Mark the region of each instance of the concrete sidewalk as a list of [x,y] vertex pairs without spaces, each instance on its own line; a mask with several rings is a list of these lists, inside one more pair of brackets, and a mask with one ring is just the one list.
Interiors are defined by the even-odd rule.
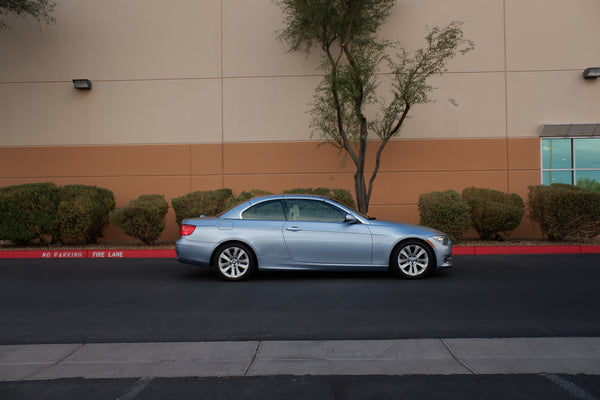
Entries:
[[536,374],[541,373],[600,374],[600,338],[503,338],[499,339],[428,339],[340,341],[252,341],[230,342],[58,344],[0,346],[0,381],[12,381],[72,378],[192,377],[289,375],[401,375],[424,374]]

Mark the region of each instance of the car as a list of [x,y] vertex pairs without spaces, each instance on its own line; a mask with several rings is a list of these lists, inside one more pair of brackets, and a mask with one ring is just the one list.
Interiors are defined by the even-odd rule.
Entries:
[[412,279],[425,277],[439,268],[452,267],[452,245],[447,235],[434,229],[422,226],[381,221],[369,218],[328,198],[309,195],[273,195],[253,198],[226,211],[215,217],[202,217],[183,220],[180,230],[180,239],[175,243],[178,262],[214,268],[223,279],[233,281],[245,280],[258,270],[324,270],[328,271],[377,270],[392,270],[399,276]]

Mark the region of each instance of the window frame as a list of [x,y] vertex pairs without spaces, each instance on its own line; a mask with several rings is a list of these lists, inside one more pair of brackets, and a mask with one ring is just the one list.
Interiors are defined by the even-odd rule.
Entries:
[[[286,211],[282,202],[281,199],[269,199],[271,200],[266,200],[252,205],[244,210],[240,213],[240,217],[242,220],[255,221],[283,221],[283,222],[287,221],[287,216]],[[283,219],[276,219],[268,218],[270,219],[260,218],[246,218],[245,215],[247,212],[255,208],[261,207],[270,204],[274,204],[278,203],[281,208]]]
[[[582,139],[595,139],[600,140],[600,137],[596,136],[570,136],[566,137],[558,136],[549,136],[545,137],[540,137],[540,181],[542,185],[549,185],[553,182],[545,183],[544,180],[544,174],[547,172],[571,172],[571,185],[577,185],[577,172],[589,171],[600,172],[600,161],[597,168],[577,168],[577,161],[575,147],[575,140]],[[570,146],[571,168],[544,168],[544,140],[565,140],[565,139],[569,140]]]
[[[339,224],[344,222],[347,211],[335,205],[321,199],[314,199],[292,198],[285,198],[282,199],[284,211],[286,215],[287,221],[294,222],[306,222],[329,223],[335,223]],[[327,209],[332,210],[336,210],[340,216],[343,216],[340,221],[335,220],[333,221],[329,220],[309,219],[304,219],[301,215],[300,219],[290,219],[290,208],[288,203],[292,203],[294,202],[309,202],[323,206]]]

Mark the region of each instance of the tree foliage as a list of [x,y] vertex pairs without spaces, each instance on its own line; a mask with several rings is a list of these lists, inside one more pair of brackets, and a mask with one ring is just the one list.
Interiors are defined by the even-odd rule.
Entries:
[[[426,46],[410,54],[397,43],[378,38],[377,31],[389,16],[394,0],[275,0],[285,15],[285,26],[279,35],[280,39],[288,44],[290,51],[305,51],[310,54],[317,47],[322,59],[320,67],[325,73],[323,80],[316,89],[311,111],[313,135],[317,135],[325,142],[348,154],[357,169],[354,176],[356,198],[359,211],[367,213],[375,179],[378,172],[382,153],[391,138],[399,134],[402,125],[406,119],[412,106],[430,101],[428,93],[434,88],[427,83],[429,78],[444,71],[446,63],[457,54],[463,54],[473,49],[473,43],[464,38],[460,22],[453,22],[444,28],[434,27],[425,38]],[[367,146],[370,138],[379,139],[374,168],[367,183],[365,176]],[[390,92],[385,97],[380,90],[383,75],[391,79]]]
[[598,192],[600,192],[600,182],[590,178],[581,178],[577,179],[577,186],[587,190]]
[[[0,17],[11,14],[18,17],[25,17],[29,16],[35,19],[39,23],[51,24],[55,22],[55,18],[51,14],[55,8],[55,4],[53,1],[45,0],[0,0]],[[8,27],[5,21],[0,18],[0,29],[5,29]]]

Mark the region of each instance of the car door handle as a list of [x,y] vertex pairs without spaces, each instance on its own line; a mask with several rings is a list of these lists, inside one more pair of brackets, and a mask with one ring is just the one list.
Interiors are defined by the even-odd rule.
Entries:
[[293,227],[287,227],[286,230],[288,231],[292,231],[294,232],[298,231],[302,231],[302,228],[295,226],[291,226]]

